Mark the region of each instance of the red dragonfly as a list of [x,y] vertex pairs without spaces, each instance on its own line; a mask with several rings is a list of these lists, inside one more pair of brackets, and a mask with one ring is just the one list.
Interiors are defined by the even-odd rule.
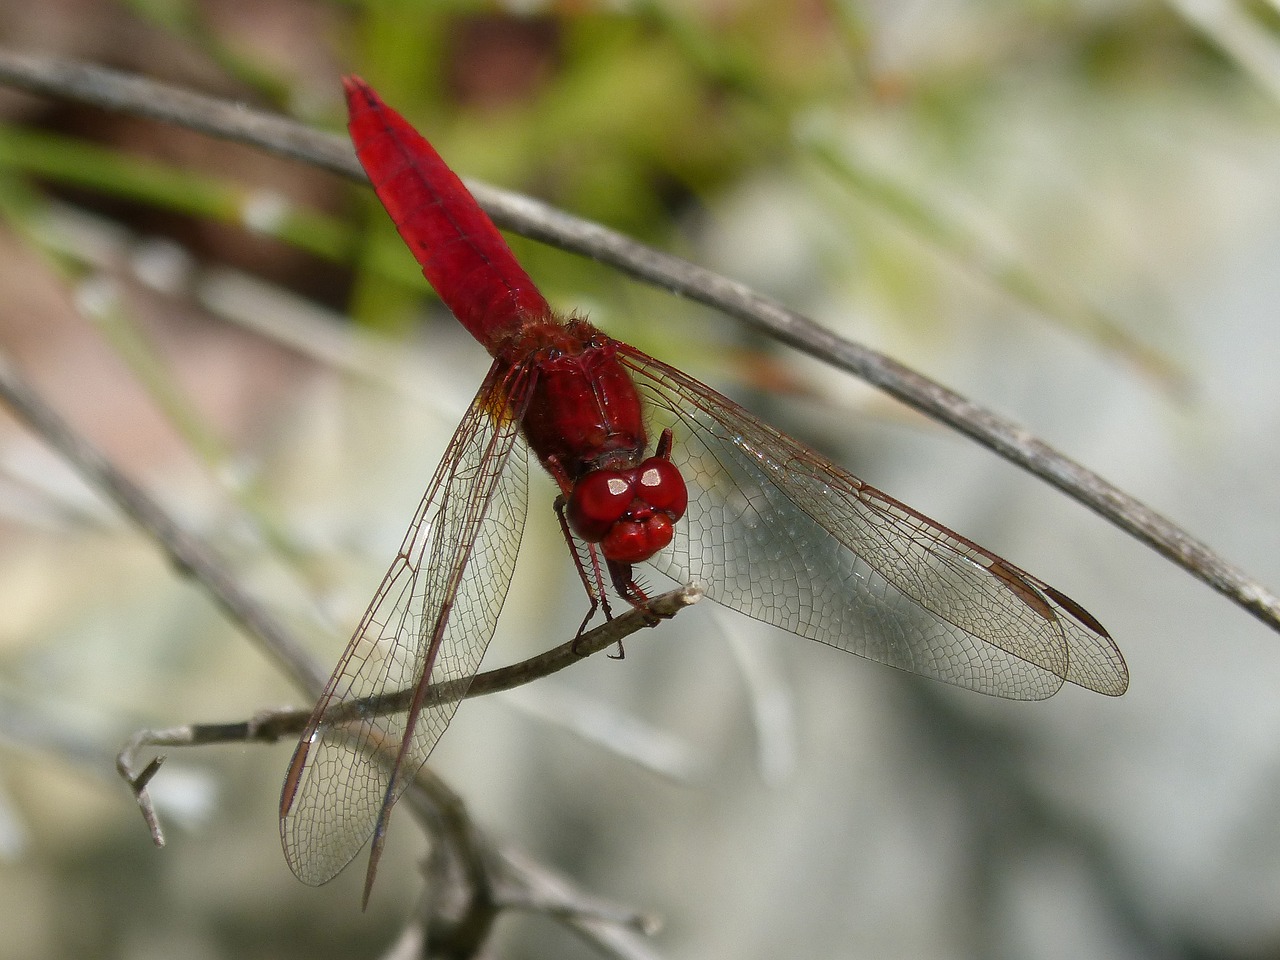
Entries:
[[[1044,699],[1068,682],[1108,695],[1122,695],[1129,681],[1123,657],[1105,629],[1080,605],[1032,575],[875,489],[696,380],[602,333],[581,317],[557,315],[516,260],[496,228],[430,144],[358,77],[345,80],[351,138],[377,194],[440,298],[495,360],[451,440],[395,558],[326,687],[292,758],[281,800],[281,832],[288,861],[298,878],[315,885],[331,879],[373,838],[365,889],[368,898],[393,806],[443,734],[491,639],[512,575],[527,507],[527,446],[559,486],[556,511],[594,612],[610,588],[633,605],[646,600],[633,568],[642,561],[678,582],[699,584],[708,597],[761,621],[870,659],[981,692],[1014,699]],[[336,708],[405,690],[414,694],[400,713]],[[431,691],[446,682],[453,693],[447,700]]]

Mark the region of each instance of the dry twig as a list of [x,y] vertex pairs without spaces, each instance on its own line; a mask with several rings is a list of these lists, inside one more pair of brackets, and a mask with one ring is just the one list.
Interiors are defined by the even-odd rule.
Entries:
[[[558,672],[586,657],[610,648],[640,630],[669,619],[701,598],[702,590],[688,584],[650,599],[643,608],[632,608],[576,638],[526,660],[477,674],[469,683],[434,685],[426,695],[434,700],[468,699],[512,689]],[[309,708],[285,708],[262,711],[246,721],[188,724],[172,727],[137,731],[123,747],[117,759],[117,769],[133,790],[157,847],[166,843],[146,787],[166,758],[162,756],[152,759],[137,773],[139,754],[146,748],[200,746],[231,743],[273,743],[301,734],[313,711]],[[411,687],[391,694],[335,703],[325,714],[326,724],[392,714],[405,709],[415,692]],[[0,397],[8,398],[11,379],[0,362]]]

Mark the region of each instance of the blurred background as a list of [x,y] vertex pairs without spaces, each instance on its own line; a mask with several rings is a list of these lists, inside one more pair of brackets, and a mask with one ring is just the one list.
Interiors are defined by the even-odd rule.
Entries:
[[[1274,589],[1280,586],[1280,175],[1280,12],[1270,3],[1119,0],[503,4],[289,0],[0,0],[0,42],[8,49],[83,58],[341,130],[340,75],[361,72],[465,174],[525,192],[726,273],[1002,412],[1175,520]],[[1045,485],[856,382],[707,310],[636,285],[606,268],[515,238],[515,250],[551,301],[722,389],[864,478],[1044,578],[1091,609],[1123,647],[1134,681],[1119,701],[1070,688],[1044,704],[1004,703],[902,675],[703,604],[628,646],[624,662],[597,657],[516,693],[466,703],[432,759],[484,826],[601,896],[662,915],[661,956],[1262,958],[1280,955],[1280,639],[1213,592]],[[101,110],[0,89],[0,347],[80,430],[232,562],[249,587],[332,665],[386,567],[487,359],[434,299],[367,188],[235,144]],[[0,958],[382,956],[419,894],[423,836],[406,810],[397,815],[369,913],[359,913],[360,867],[320,890],[296,882],[279,852],[276,803],[291,744],[175,750],[153,786],[170,845],[156,851],[113,765],[116,750],[137,727],[238,719],[301,699],[274,666],[38,440],[3,412],[0,446]],[[537,478],[517,577],[486,665],[512,662],[571,637],[586,604],[553,522],[551,482]],[[496,956],[598,956],[549,919],[515,914],[500,921]]]

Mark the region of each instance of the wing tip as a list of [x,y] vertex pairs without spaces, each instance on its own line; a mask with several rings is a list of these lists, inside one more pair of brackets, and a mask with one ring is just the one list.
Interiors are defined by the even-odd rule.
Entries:
[[[1118,697],[1128,691],[1130,676],[1123,654],[1106,628],[1081,605],[1053,587],[1044,585],[1041,589],[1060,611],[1066,614],[1086,632],[1096,655],[1092,660],[1081,657],[1081,649],[1071,645],[1068,650],[1070,656],[1067,681],[1105,696]],[[1077,662],[1085,667],[1082,676],[1074,676]]]

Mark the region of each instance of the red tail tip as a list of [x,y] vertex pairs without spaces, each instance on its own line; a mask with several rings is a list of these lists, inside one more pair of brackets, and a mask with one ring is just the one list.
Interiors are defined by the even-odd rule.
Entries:
[[377,101],[377,95],[366,81],[358,75],[352,74],[343,77],[342,82],[346,98],[349,104],[360,94],[368,101]]

